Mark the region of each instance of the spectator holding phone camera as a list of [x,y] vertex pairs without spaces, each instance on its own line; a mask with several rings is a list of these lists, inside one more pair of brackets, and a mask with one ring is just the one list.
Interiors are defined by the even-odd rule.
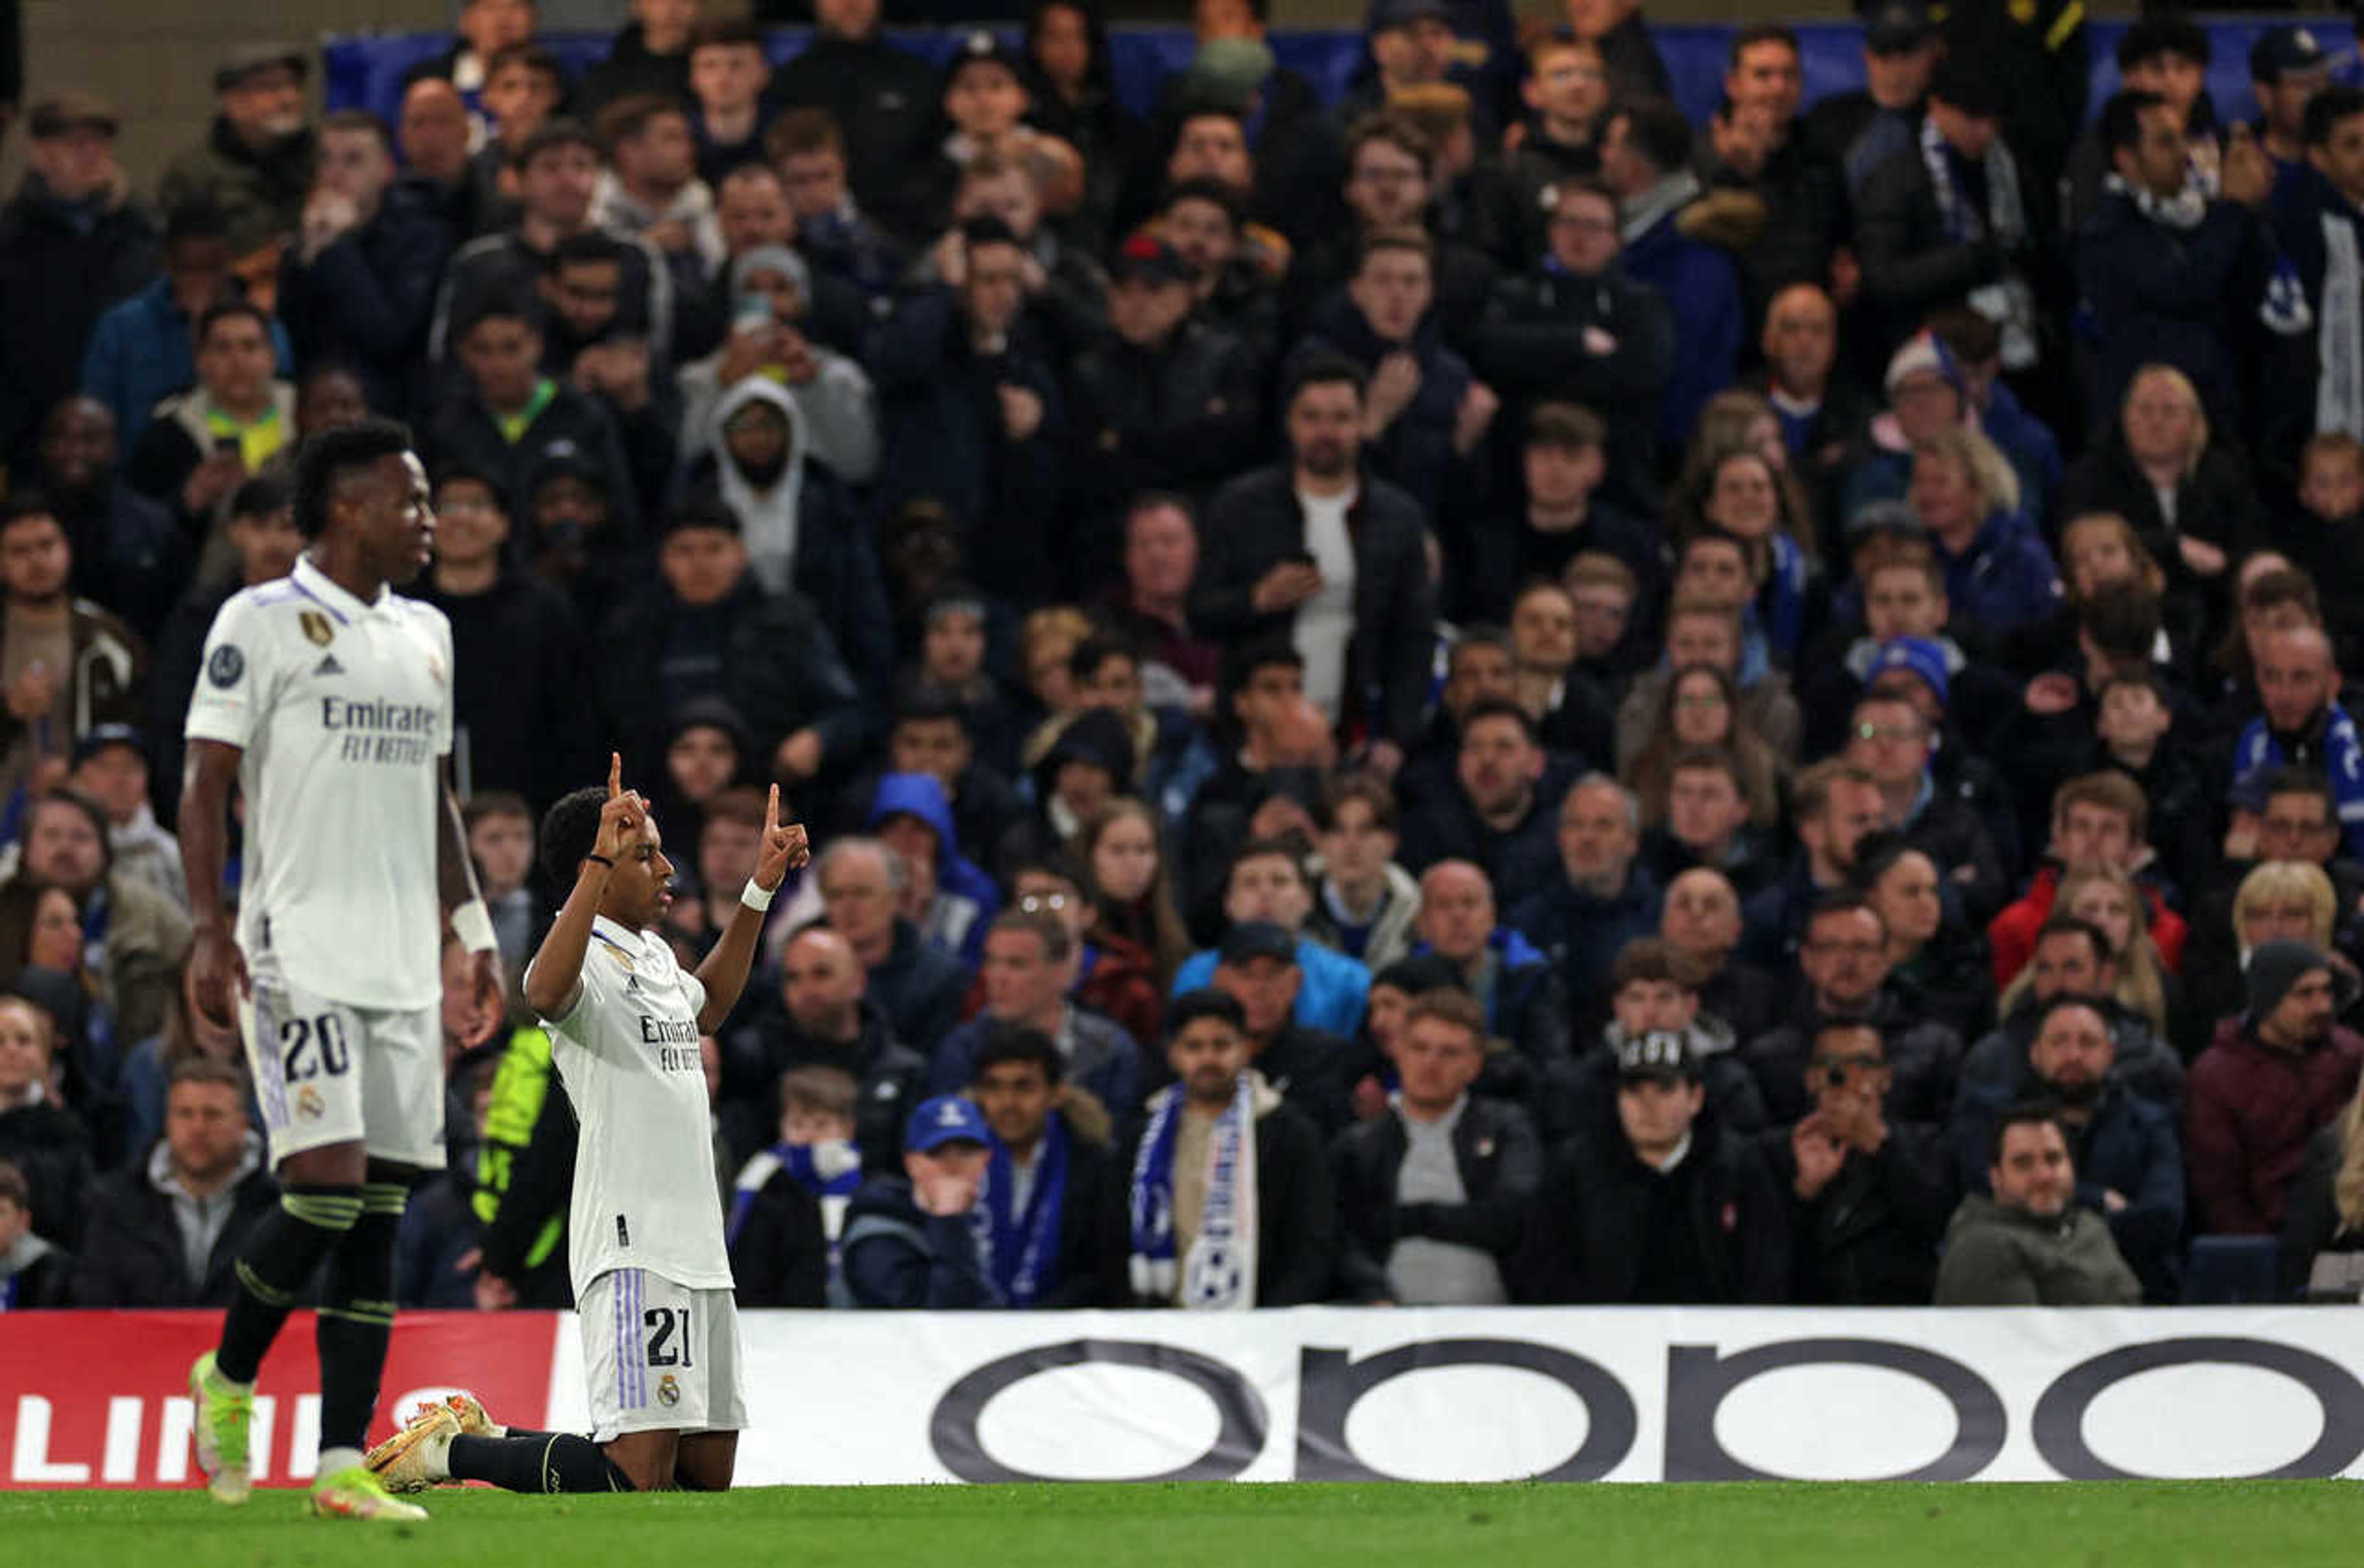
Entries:
[[821,462],[848,484],[865,484],[879,469],[880,435],[875,398],[868,375],[857,361],[807,337],[803,327],[813,301],[813,279],[804,258],[785,245],[765,243],[742,253],[730,268],[731,328],[717,352],[684,367],[679,377],[683,404],[680,450],[691,453],[706,450],[713,444],[715,411],[724,394],[748,378],[761,376],[785,390],[801,416],[808,456]]

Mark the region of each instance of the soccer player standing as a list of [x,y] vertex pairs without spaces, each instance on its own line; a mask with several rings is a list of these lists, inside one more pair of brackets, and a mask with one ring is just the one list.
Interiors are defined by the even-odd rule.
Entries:
[[[295,517],[308,544],[289,576],[237,593],[216,616],[185,726],[188,753],[179,825],[195,931],[189,970],[195,1006],[212,1020],[240,1025],[283,1197],[244,1248],[219,1344],[191,1368],[196,1457],[217,1500],[242,1504],[251,1491],[249,1429],[260,1363],[315,1270],[322,1272],[317,1337],[322,1390],[319,1466],[309,1504],[317,1516],[418,1520],[425,1510],[388,1496],[362,1462],[394,1319],[394,1246],[411,1178],[444,1164],[440,947],[445,918],[470,952],[478,1039],[498,1024],[503,993],[493,928],[476,889],[458,813],[441,777],[452,734],[452,640],[441,612],[392,593],[427,565],[434,536],[427,478],[402,426],[371,419],[319,433],[299,453]],[[226,822],[233,783],[247,803],[242,895],[235,936],[223,908]]]
[[612,758],[608,785],[575,791],[552,806],[540,833],[544,870],[573,889],[524,975],[525,995],[551,1030],[553,1061],[581,1124],[569,1229],[570,1264],[585,1354],[593,1436],[496,1429],[466,1396],[424,1406],[407,1429],[369,1454],[369,1463],[393,1492],[422,1490],[444,1479],[481,1480],[515,1491],[563,1492],[728,1488],[745,1418],[737,1315],[709,1143],[710,1111],[698,1040],[718,1029],[742,995],[770,903],[788,871],[809,858],[804,828],[780,823],[778,787],[771,789],[755,870],[724,933],[695,974],[684,973],[657,927],[669,902],[674,868],[644,800],[621,787],[619,759]]

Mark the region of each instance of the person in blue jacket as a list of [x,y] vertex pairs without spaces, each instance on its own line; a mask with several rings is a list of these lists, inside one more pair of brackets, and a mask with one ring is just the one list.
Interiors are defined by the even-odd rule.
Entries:
[[1966,624],[1987,637],[2000,637],[2053,612],[2062,593],[2057,570],[2048,550],[2017,510],[2018,486],[2008,461],[1983,434],[1949,426],[1934,431],[1915,444],[1909,506],[1930,534],[1932,547],[1945,572],[1946,597],[1956,624]]
[[907,866],[920,863],[922,855],[933,868],[934,895],[920,926],[922,936],[974,971],[982,960],[985,934],[1002,904],[995,881],[962,853],[953,816],[941,782],[924,773],[888,773],[878,779],[864,828],[904,856]]
[[[1322,946],[1303,934],[1303,926],[1313,906],[1314,891],[1310,878],[1294,849],[1287,841],[1251,839],[1232,855],[1223,906],[1228,925],[1264,920],[1279,926],[1295,939],[1297,961],[1303,976],[1291,1012],[1298,1024],[1351,1040],[1360,1027],[1370,980],[1366,965]],[[1176,997],[1211,984],[1219,954],[1212,949],[1197,952],[1178,968],[1170,991]]]
[[960,1095],[943,1095],[923,1101],[912,1113],[905,1132],[902,1176],[877,1176],[864,1183],[849,1203],[841,1244],[845,1291],[855,1307],[937,1310],[990,1308],[1006,1305],[987,1272],[975,1235],[973,1216],[996,1143],[977,1106]]

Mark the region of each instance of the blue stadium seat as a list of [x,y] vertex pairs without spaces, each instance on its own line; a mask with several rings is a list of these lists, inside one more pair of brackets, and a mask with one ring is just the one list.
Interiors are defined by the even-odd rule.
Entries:
[[2182,1301],[2186,1305],[2245,1305],[2271,1303],[2277,1299],[2278,1240],[2270,1235],[2206,1234],[2192,1239],[2184,1276]]

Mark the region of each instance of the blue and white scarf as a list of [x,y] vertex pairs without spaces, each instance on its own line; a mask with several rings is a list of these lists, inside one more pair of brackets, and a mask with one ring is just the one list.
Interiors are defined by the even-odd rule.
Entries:
[[1021,1214],[1012,1212],[1017,1185],[1014,1162],[1006,1146],[996,1140],[979,1200],[971,1212],[983,1264],[1011,1308],[1031,1308],[1058,1279],[1059,1246],[1068,1168],[1068,1135],[1062,1117],[1053,1112],[1040,1144],[1033,1183]]
[[[1920,133],[1920,149],[1947,238],[1957,243],[1970,243],[1990,238],[2007,253],[2022,249],[2028,239],[2026,214],[2014,161],[2000,137],[1991,141],[1981,161],[1987,187],[1987,210],[1981,214],[1964,196],[1955,178],[1952,150],[1931,118],[1924,117]],[[1970,291],[1966,303],[1999,326],[2002,336],[2002,358],[2005,370],[2032,368],[2037,358],[2034,296],[2024,276],[2009,265],[2002,279]]]
[[[2352,717],[2336,703],[2330,707],[2321,747],[2321,767],[2334,789],[2336,814],[2348,855],[2364,857],[2364,738]],[[2269,769],[2282,766],[2288,761],[2266,717],[2253,719],[2237,740],[2234,775],[2236,781]]]
[[819,1203],[827,1240],[830,1278],[839,1278],[843,1218],[851,1197],[863,1183],[864,1174],[858,1149],[851,1140],[831,1140],[807,1145],[778,1143],[751,1158],[736,1176],[726,1224],[726,1246],[735,1246],[754,1201],[775,1174],[785,1170],[792,1181],[815,1196]]
[[1175,1152],[1186,1101],[1183,1084],[1176,1084],[1158,1095],[1137,1157],[1130,1195],[1132,1286],[1136,1296],[1159,1302],[1176,1302],[1186,1308],[1199,1310],[1246,1310],[1255,1304],[1257,1206],[1254,1076],[1242,1073],[1232,1101],[1217,1119],[1209,1143],[1207,1185],[1197,1233],[1177,1268],[1175,1221]]

